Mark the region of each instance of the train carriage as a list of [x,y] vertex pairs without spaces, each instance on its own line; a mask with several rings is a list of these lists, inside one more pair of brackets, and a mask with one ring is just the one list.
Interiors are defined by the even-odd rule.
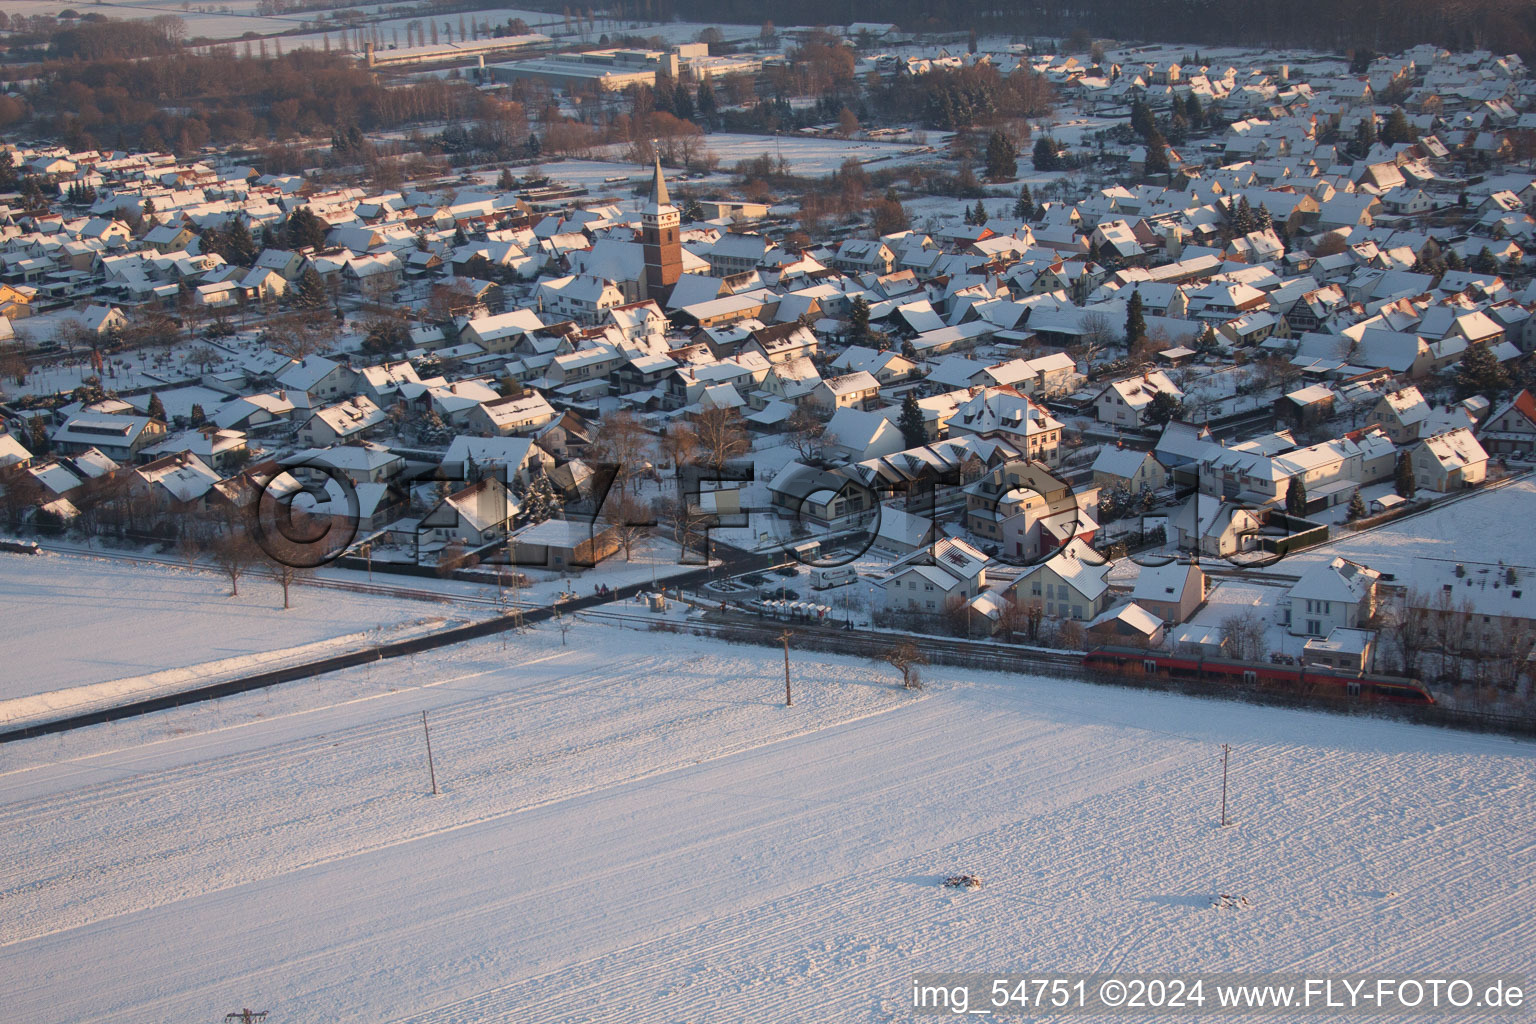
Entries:
[[1090,650],[1084,657],[1084,667],[1095,671],[1130,677],[1227,683],[1254,689],[1346,699],[1432,705],[1435,700],[1419,680],[1378,674],[1356,673],[1330,667],[1253,662],[1126,647],[1102,646]]

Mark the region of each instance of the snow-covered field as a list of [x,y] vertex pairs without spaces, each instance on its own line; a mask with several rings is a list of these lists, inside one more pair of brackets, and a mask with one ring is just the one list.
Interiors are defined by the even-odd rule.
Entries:
[[[0,979],[6,1021],[212,1021],[246,1005],[277,1021],[902,1021],[909,974],[927,970],[1525,970],[1534,946],[1536,748],[1508,739],[1016,676],[930,668],[922,694],[897,689],[890,668],[835,656],[792,653],[796,704],[783,707],[780,653],[580,623],[564,645],[552,627],[179,711],[0,747]],[[1233,744],[1232,826],[1217,827],[1221,743]],[[419,712],[429,711],[440,796],[430,796]],[[939,879],[964,870],[986,880],[977,892],[944,890]],[[1246,909],[1211,910],[1215,893],[1245,895]]]
[[1536,478],[1528,476],[1501,486],[1483,489],[1452,500],[1422,514],[1409,516],[1357,534],[1336,527],[1334,541],[1293,554],[1275,565],[1273,571],[1299,575],[1312,565],[1340,555],[1393,575],[1410,586],[1415,578],[1415,567],[1427,558],[1487,563],[1536,564],[1536,546],[1532,546],[1529,517],[1536,506]]
[[284,611],[280,586],[272,579],[252,575],[241,578],[238,597],[230,597],[229,579],[211,572],[71,555],[27,556],[0,553],[0,617],[4,622],[4,671],[0,675],[0,723],[17,721],[162,690],[183,688],[277,666],[285,660],[307,660],[402,637],[451,619],[490,614],[491,608],[468,610],[451,603],[434,604],[296,585],[292,591],[292,608]]

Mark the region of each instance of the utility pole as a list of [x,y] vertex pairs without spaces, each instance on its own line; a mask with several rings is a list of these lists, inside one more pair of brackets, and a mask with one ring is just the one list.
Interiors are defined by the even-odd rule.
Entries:
[[1222,744],[1223,756],[1223,772],[1221,806],[1221,826],[1225,827],[1228,823],[1227,816],[1227,785],[1229,756],[1231,748],[1229,744]]
[[224,1019],[228,1021],[237,1021],[241,1024],[254,1024],[254,1022],[265,1020],[268,1015],[268,1011],[252,1011],[248,1009],[227,1014]]
[[430,742],[430,736],[427,719],[427,714],[424,709],[421,714],[429,765],[429,772],[431,780],[432,791],[432,795],[438,795],[438,790],[435,778],[435,767]]
[[781,634],[780,638],[783,644],[784,650],[785,682],[786,706],[792,706],[792,696],[790,674],[789,651],[789,640],[792,634],[787,628]]

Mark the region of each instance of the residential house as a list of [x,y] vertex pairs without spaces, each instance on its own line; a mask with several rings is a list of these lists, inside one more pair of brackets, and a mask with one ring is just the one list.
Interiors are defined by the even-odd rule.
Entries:
[[943,537],[928,547],[899,560],[879,583],[883,610],[928,621],[974,598],[986,585],[986,556],[962,540]]
[[1145,564],[1141,566],[1130,597],[1134,602],[1169,625],[1186,622],[1206,600],[1208,585],[1206,575],[1198,563],[1190,561],[1174,561],[1161,565]]
[[1371,411],[1371,417],[1396,445],[1405,445],[1417,439],[1420,427],[1429,416],[1431,408],[1417,386],[1408,386],[1383,394]]
[[615,527],[580,521],[551,519],[519,529],[512,534],[514,564],[560,571],[594,566],[619,551],[620,543]]
[[487,477],[446,496],[419,521],[418,536],[423,543],[444,543],[461,542],[472,549],[506,537],[520,506],[504,483],[495,477]]
[[1194,551],[1216,557],[1226,558],[1252,549],[1254,545],[1252,538],[1258,534],[1263,522],[1258,512],[1204,493],[1197,493],[1190,496],[1172,515],[1169,522],[1173,540],[1179,550]]
[[542,394],[536,391],[526,391],[520,394],[479,402],[467,410],[464,421],[466,429],[487,435],[500,436],[531,433],[554,419],[557,414]]
[[315,410],[300,428],[298,435],[300,443],[315,447],[324,447],[355,439],[360,440],[381,431],[388,423],[388,415],[365,396],[355,396],[344,401]]
[[1479,428],[1478,439],[1488,453],[1503,455],[1536,451],[1536,397],[1527,389],[1523,389],[1486,418]]
[[1123,427],[1141,427],[1149,424],[1154,400],[1158,394],[1163,394],[1175,401],[1181,400],[1184,393],[1160,370],[1149,370],[1140,375],[1111,383],[1095,399],[1097,418],[1102,422]]
[[165,424],[147,417],[104,414],[83,412],[70,417],[49,435],[56,450],[64,454],[76,454],[95,448],[119,463],[132,463],[140,451],[162,438],[166,432]]
[[1467,427],[1459,427],[1421,440],[1409,450],[1416,484],[1420,488],[1444,493],[1481,484],[1486,479],[1488,455]]
[[1017,579],[1011,589],[1015,601],[1022,604],[1033,603],[1039,605],[1047,616],[1084,622],[1095,619],[1108,607],[1110,595],[1108,577],[1111,564],[1083,540],[1073,539],[1046,561],[1026,569]]
[[1002,438],[1027,454],[1028,458],[1053,467],[1059,464],[1059,449],[1063,425],[1041,406],[1012,387],[973,388],[946,420],[950,434]]
[[1151,453],[1118,446],[1102,449],[1092,465],[1093,483],[1100,488],[1114,489],[1123,487],[1136,494],[1144,489],[1158,491],[1167,484],[1167,472]]
[[839,409],[848,408],[866,410],[874,407],[879,402],[880,382],[868,371],[857,371],[821,381],[811,393],[806,404],[828,419]]
[[300,361],[292,363],[275,375],[275,383],[281,388],[290,392],[301,392],[308,395],[312,404],[323,402],[355,391],[355,374],[347,366],[321,356],[311,355]]
[[1337,628],[1360,628],[1374,615],[1376,607],[1376,589],[1381,573],[1342,557],[1336,557],[1325,563],[1320,563],[1307,570],[1287,592],[1282,608],[1283,623],[1292,635],[1324,637]]

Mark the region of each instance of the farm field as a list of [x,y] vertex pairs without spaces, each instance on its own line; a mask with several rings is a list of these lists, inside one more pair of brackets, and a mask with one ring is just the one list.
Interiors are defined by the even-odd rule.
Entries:
[[[901,690],[890,667],[791,649],[795,704],[785,708],[780,652],[581,622],[565,638],[551,626],[174,712],[0,747],[0,822],[7,838],[0,876],[0,978],[7,1020],[188,1022],[251,1006],[279,1021],[903,1021],[908,975],[924,971],[1293,971],[1526,970],[1535,940],[1534,747],[1509,739],[1029,677],[926,667],[924,691]],[[1233,745],[1232,826],[1218,827],[1221,743]],[[438,795],[430,795],[421,712],[429,713]],[[961,871],[985,880],[975,892],[944,889],[939,881]],[[1216,894],[1246,896],[1242,909],[1213,909]]]
[[194,570],[74,555],[26,556],[0,553],[0,614],[5,618],[5,671],[0,677],[0,721],[10,724],[230,677],[275,666],[285,659],[308,660],[442,626],[448,618],[490,614],[491,609],[477,608],[472,614],[452,603],[434,604],[296,585],[287,611],[277,581],[252,574],[241,578],[238,597],[231,597],[228,578],[206,569]]

